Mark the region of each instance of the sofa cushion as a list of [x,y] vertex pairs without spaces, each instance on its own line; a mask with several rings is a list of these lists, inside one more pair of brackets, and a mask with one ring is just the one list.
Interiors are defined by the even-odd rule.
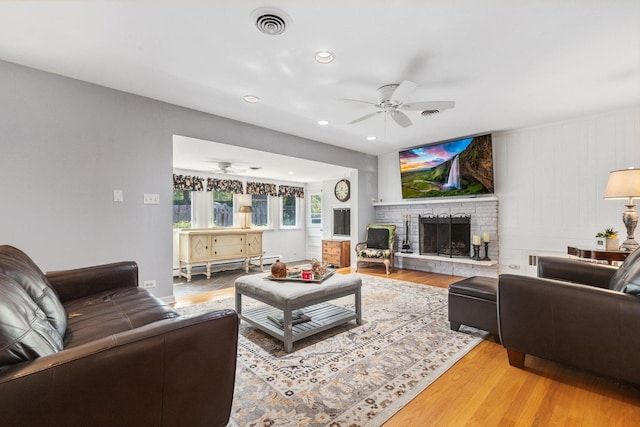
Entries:
[[369,228],[367,234],[367,240],[366,247],[370,249],[389,249],[389,230],[385,228]]
[[65,307],[68,314],[68,326],[64,341],[65,348],[73,347],[121,332],[140,327],[152,322],[180,316],[170,306],[155,297],[146,290],[138,287],[126,287],[113,289],[66,302]]
[[18,249],[11,246],[0,246],[0,272],[12,278],[23,287],[23,288],[31,298],[44,313],[51,324],[58,332],[60,336],[64,336],[66,329],[66,314],[62,305],[55,291],[50,285],[46,277],[35,263],[23,252]]
[[637,249],[629,255],[611,279],[609,283],[609,289],[621,292],[625,292],[626,285],[633,284],[640,285],[640,249]]
[[61,336],[48,320],[46,316],[18,282],[4,274],[0,274],[0,365],[13,364],[55,353],[63,349],[63,345]]

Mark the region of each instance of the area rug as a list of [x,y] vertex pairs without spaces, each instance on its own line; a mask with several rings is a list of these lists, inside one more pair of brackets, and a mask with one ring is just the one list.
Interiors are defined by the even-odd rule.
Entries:
[[[450,330],[447,315],[447,289],[370,276],[362,275],[363,325],[350,323],[294,343],[293,353],[284,353],[282,342],[241,321],[236,381],[230,426],[380,426],[481,341],[486,332],[464,326],[459,333]],[[223,308],[234,308],[233,298],[227,298],[177,309],[184,314]],[[350,296],[331,301],[337,305],[353,308],[354,298]],[[243,310],[259,303],[247,298],[243,298]]]

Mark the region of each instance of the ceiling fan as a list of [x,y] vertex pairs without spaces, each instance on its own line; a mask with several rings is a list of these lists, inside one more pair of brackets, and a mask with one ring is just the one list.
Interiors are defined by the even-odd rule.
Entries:
[[406,102],[407,99],[417,86],[415,83],[405,79],[401,84],[388,84],[377,89],[378,102],[374,103],[360,100],[344,99],[346,101],[351,102],[362,103],[376,107],[378,110],[351,121],[349,124],[354,124],[368,119],[380,114],[385,113],[391,117],[397,124],[404,128],[413,125],[410,119],[403,111],[421,111],[424,116],[438,113],[444,110],[453,108],[455,105],[455,101],[436,101],[414,102]]
[[211,172],[217,173],[221,173],[228,174],[226,173],[236,174],[246,172],[246,170],[244,169],[234,167],[231,162],[225,161],[218,161],[217,164],[217,168],[213,168],[212,167]]

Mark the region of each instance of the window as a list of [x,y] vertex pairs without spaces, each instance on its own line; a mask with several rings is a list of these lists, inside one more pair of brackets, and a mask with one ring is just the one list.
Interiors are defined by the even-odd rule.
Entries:
[[251,227],[267,227],[269,224],[269,197],[266,195],[252,195],[252,199],[251,204],[253,211],[251,215]]
[[213,212],[214,217],[213,220],[213,225],[221,227],[233,227],[233,194],[228,192],[214,192],[213,197],[213,203],[214,207]]
[[282,197],[282,216],[281,223],[282,227],[297,227],[297,202],[295,197]]
[[173,190],[173,228],[191,228],[192,209],[191,192],[190,190]]
[[321,194],[312,194],[310,197],[310,202],[311,206],[310,211],[310,225],[321,225],[322,221],[322,201]]

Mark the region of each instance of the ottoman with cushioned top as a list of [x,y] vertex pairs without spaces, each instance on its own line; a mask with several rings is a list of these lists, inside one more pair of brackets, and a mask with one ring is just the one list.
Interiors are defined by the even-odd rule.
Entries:
[[497,342],[500,342],[498,333],[497,316],[496,296],[497,290],[497,279],[478,276],[473,276],[452,284],[449,287],[448,300],[448,315],[451,329],[457,331],[462,324],[490,332],[495,338]]
[[[320,283],[291,280],[269,281],[267,274],[242,276],[235,280],[235,304],[238,317],[268,334],[283,341],[286,353],[292,352],[293,342],[356,319],[358,325],[362,324],[361,303],[361,278],[355,274],[335,274]],[[354,295],[353,309],[337,306],[327,302],[348,295]],[[243,311],[242,299],[243,295],[265,304]],[[308,322],[293,324],[293,310],[302,310],[303,314],[311,318]],[[283,315],[282,326],[274,324],[268,316]],[[277,308],[279,312],[272,310]]]

